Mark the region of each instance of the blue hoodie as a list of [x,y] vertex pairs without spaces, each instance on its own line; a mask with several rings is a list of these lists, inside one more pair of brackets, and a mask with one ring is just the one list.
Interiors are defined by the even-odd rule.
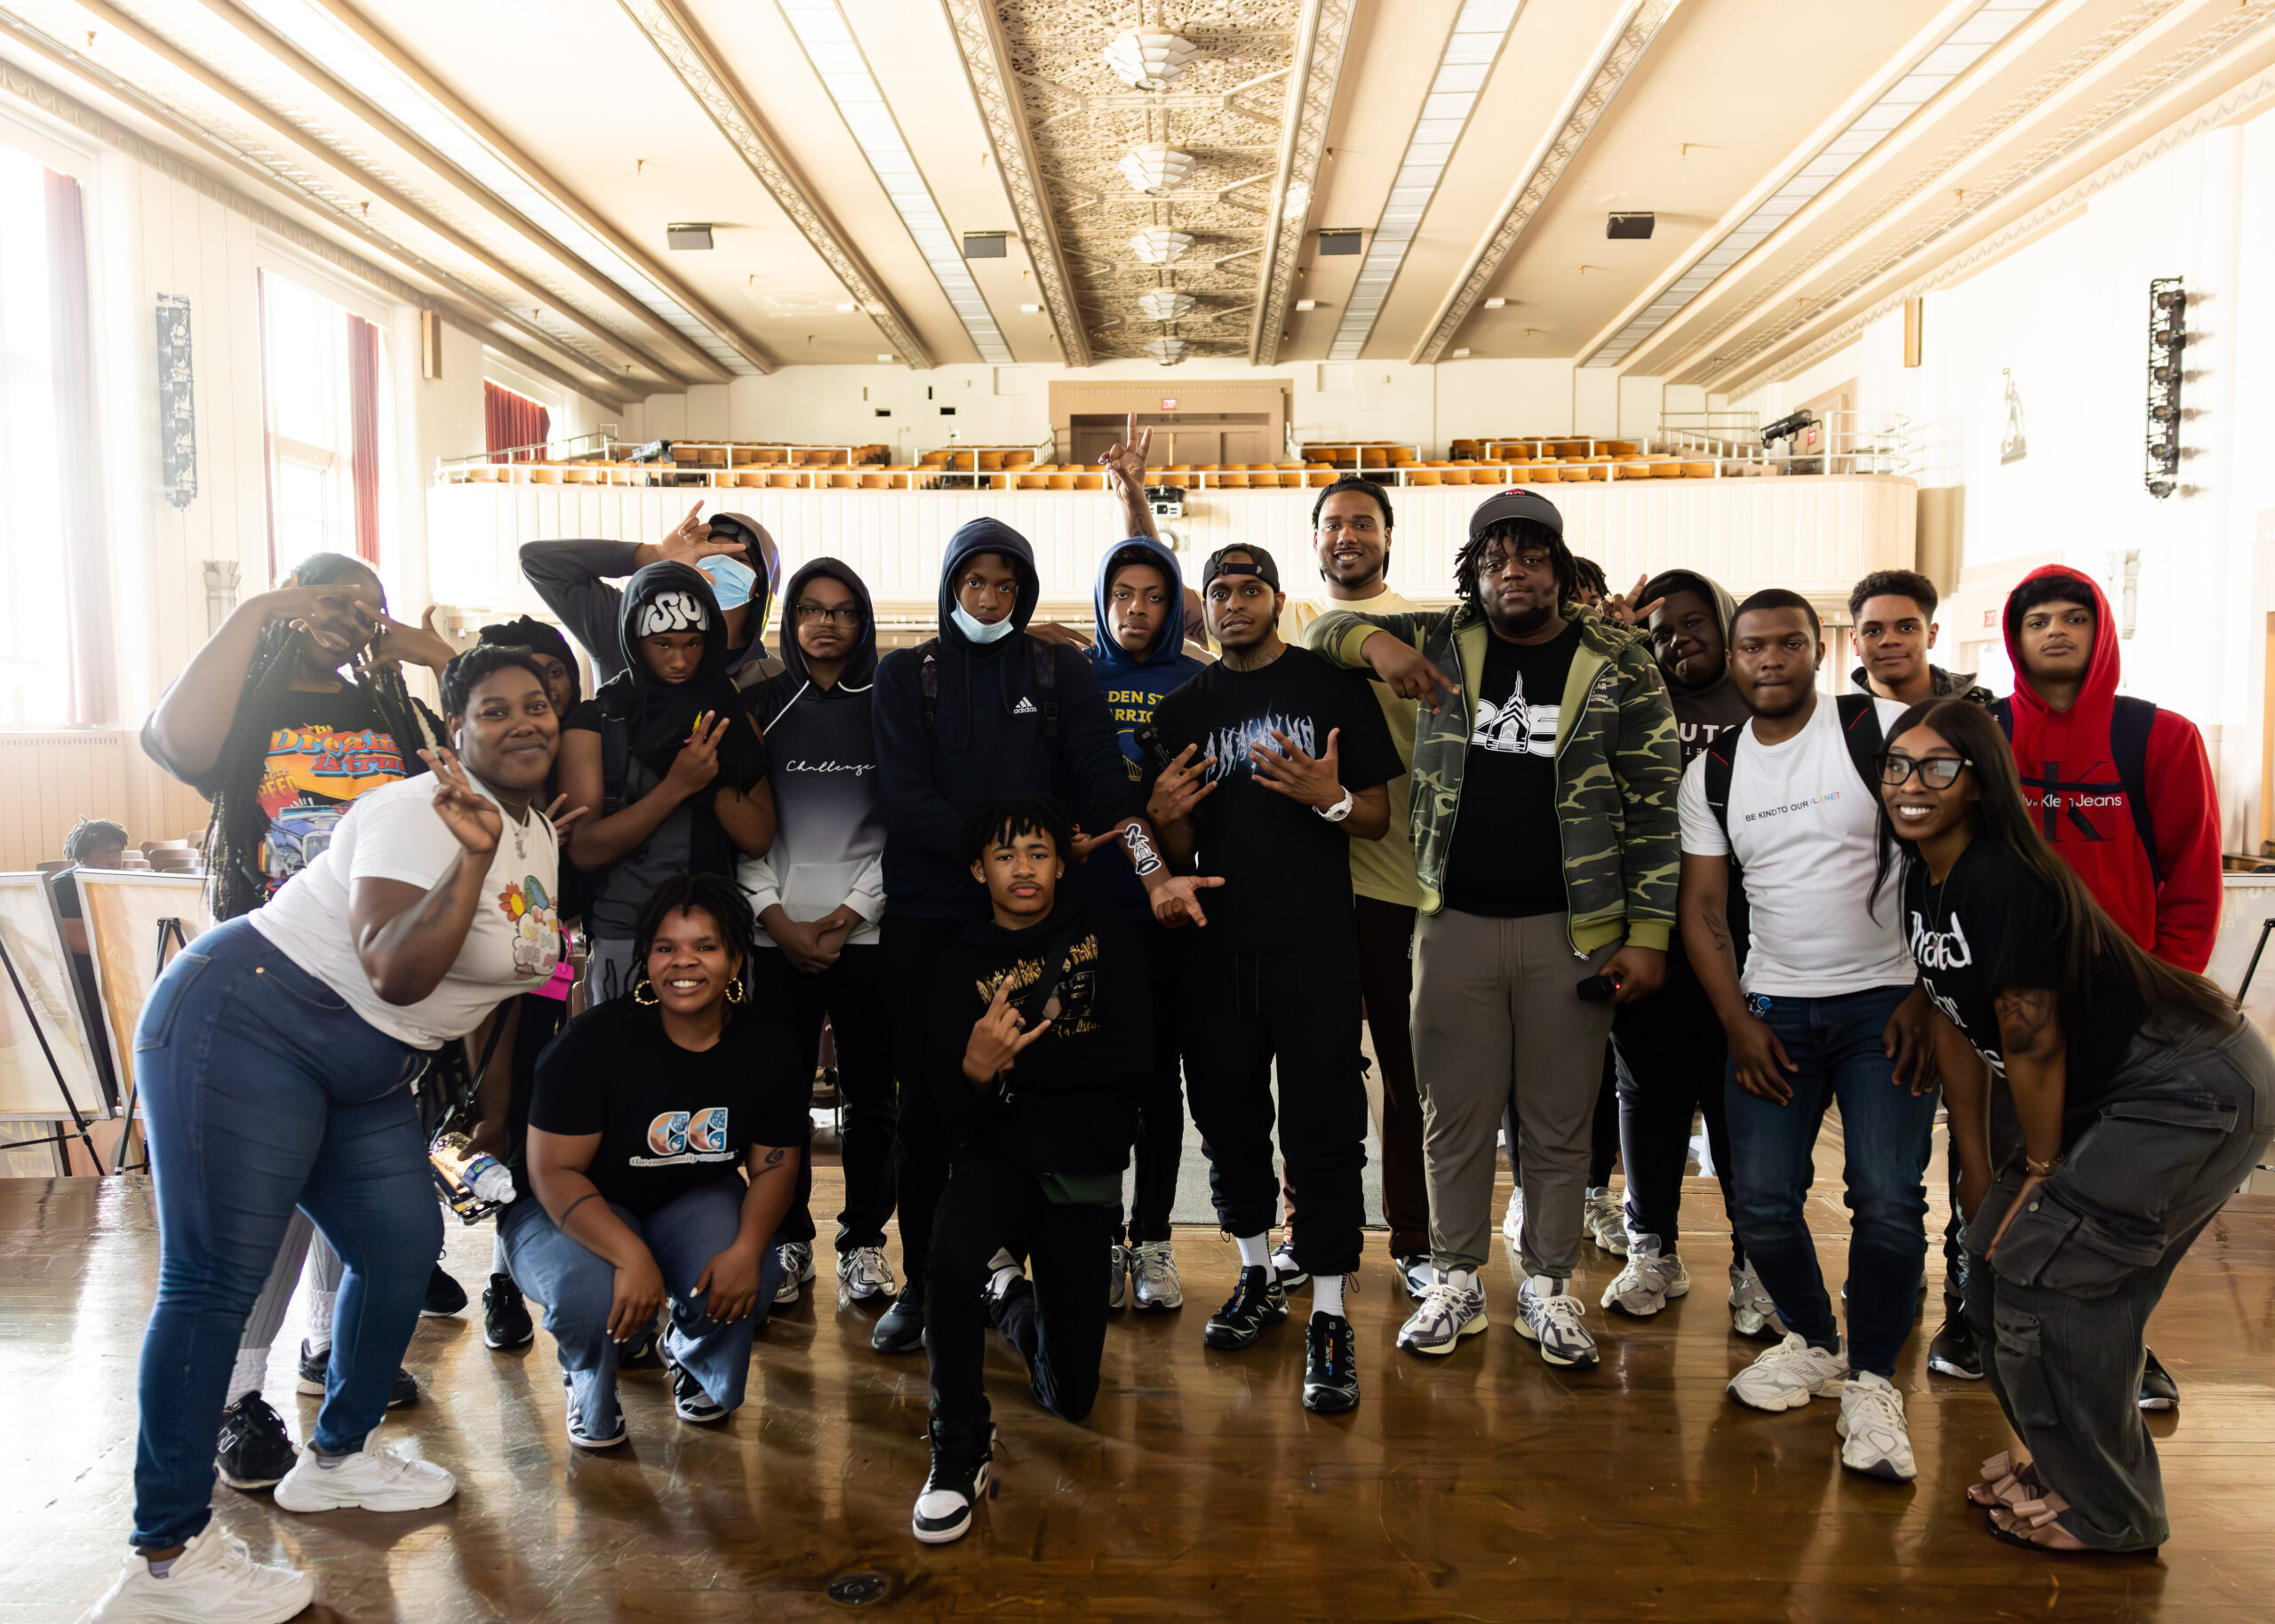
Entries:
[[[1182,577],[1174,553],[1157,541],[1139,535],[1114,544],[1102,555],[1093,593],[1098,640],[1088,656],[1112,717],[1130,782],[1142,795],[1148,780],[1138,739],[1161,700],[1202,671],[1208,663],[1185,650],[1185,613]],[[1153,644],[1143,656],[1132,656],[1114,641],[1111,633],[1110,578],[1118,563],[1130,563],[1137,553],[1161,569],[1168,584],[1168,613]],[[1083,865],[1084,888],[1133,918],[1150,919],[1152,913],[1142,887],[1125,862],[1098,861]]]
[[[886,838],[883,873],[889,914],[958,919],[986,912],[986,890],[974,882],[960,848],[964,824],[987,800],[1011,794],[1048,793],[1106,821],[1143,815],[1145,793],[1130,777],[1116,744],[1114,728],[1082,649],[1040,642],[1024,633],[1039,601],[1039,580],[1027,539],[999,520],[981,517],[952,535],[944,555],[939,595],[934,719],[929,730],[923,720],[922,649],[895,649],[878,666],[873,714]],[[955,579],[967,559],[992,552],[1010,561],[1019,586],[1010,622],[1018,630],[992,644],[972,644],[953,620]],[[1054,693],[1046,697],[1034,679],[1039,659],[1050,661]],[[1059,716],[1057,739],[1045,738],[1045,709],[1054,697]]]

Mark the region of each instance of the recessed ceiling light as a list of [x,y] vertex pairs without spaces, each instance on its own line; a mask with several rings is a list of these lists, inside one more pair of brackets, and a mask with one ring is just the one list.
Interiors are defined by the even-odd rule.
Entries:
[[1505,307],[1507,303],[1505,298],[1496,297],[1488,299],[1483,301],[1483,306],[1488,309],[1499,309]]
[[876,359],[879,363],[891,363],[898,358],[893,354],[880,354],[876,355]]
[[1468,358],[1472,353],[1470,349],[1465,347],[1453,349],[1452,354],[1453,358],[1457,359]]
[[837,301],[834,306],[835,310],[840,313],[851,313],[857,309],[856,304],[851,301]]
[[1319,301],[1315,299],[1305,299],[1296,301],[1294,306],[1297,311],[1305,312],[1314,310],[1318,308]]
[[1021,313],[1027,314],[1039,314],[1043,306],[1038,304],[1023,304],[1018,306]]

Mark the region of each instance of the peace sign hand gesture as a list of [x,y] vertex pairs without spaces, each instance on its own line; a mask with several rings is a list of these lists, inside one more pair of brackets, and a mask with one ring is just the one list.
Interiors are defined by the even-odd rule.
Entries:
[[417,752],[427,761],[437,786],[431,805],[468,856],[486,861],[496,850],[503,833],[503,815],[498,806],[474,788],[453,752],[446,747],[437,746]]
[[696,793],[709,784],[718,773],[718,748],[730,724],[730,719],[707,712],[698,716],[687,742],[677,753],[667,778],[683,798]]
[[1002,977],[988,1008],[973,1026],[962,1066],[966,1078],[982,1089],[992,1086],[1001,1073],[1012,1068],[1018,1055],[1038,1039],[1053,1023],[1047,1017],[1029,1030],[1023,1016],[1010,1006],[1011,977],[1008,973]]
[[1260,787],[1316,808],[1333,808],[1342,800],[1345,792],[1339,778],[1338,728],[1330,729],[1323,754],[1315,758],[1306,753],[1284,733],[1275,728],[1271,733],[1281,747],[1276,750],[1259,742],[1250,747],[1249,755],[1255,782]]
[[1199,746],[1189,744],[1157,777],[1148,800],[1146,817],[1156,828],[1180,822],[1189,816],[1199,801],[1215,790],[1216,783],[1207,777],[1208,770],[1217,763],[1214,756],[1192,760]]
[[1152,427],[1138,428],[1132,413],[1126,415],[1125,436],[1122,442],[1112,445],[1099,460],[1110,477],[1125,492],[1143,492]]
[[1606,595],[1600,606],[1600,614],[1619,624],[1628,625],[1647,625],[1652,612],[1661,606],[1664,599],[1655,599],[1647,603],[1639,601],[1650,577],[1647,574],[1639,576],[1637,582],[1628,593]]

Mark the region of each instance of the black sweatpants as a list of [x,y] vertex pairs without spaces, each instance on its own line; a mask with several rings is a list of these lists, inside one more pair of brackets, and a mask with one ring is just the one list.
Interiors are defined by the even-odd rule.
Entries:
[[1353,1271],[1361,1262],[1367,1109],[1360,1039],[1361,985],[1355,944],[1322,943],[1311,952],[1220,953],[1185,949],[1178,967],[1178,1004],[1190,1105],[1211,1164],[1211,1191],[1221,1228],[1235,1237],[1263,1233],[1276,1222],[1280,1184],[1273,1167],[1275,1061],[1278,1084],[1277,1131],[1288,1185],[1300,1198],[1289,1223],[1296,1261],[1309,1273],[1339,1275]]
[[[1612,1031],[1620,1145],[1625,1170],[1625,1222],[1631,1235],[1656,1238],[1663,1255],[1679,1254],[1680,1200],[1694,1115],[1703,1117],[1712,1158],[1728,1206],[1731,1158],[1724,1110],[1727,1039],[1719,1018],[1679,943],[1668,955],[1665,981],[1657,995],[1617,1012]],[[1744,1247],[1732,1230],[1733,1265],[1744,1267]]]
[[963,932],[969,921],[897,915],[889,912],[881,921],[880,953],[883,985],[893,998],[891,1052],[897,1084],[898,1193],[905,1282],[921,1294],[927,1274],[934,1218],[947,1182],[947,1158],[938,1109],[927,1077],[931,995],[941,958]]
[[1106,1286],[1116,1215],[1111,1207],[1052,1204],[1034,1174],[1008,1161],[970,1158],[957,1162],[942,1192],[933,1234],[925,1322],[930,1381],[930,1408],[945,1445],[970,1453],[986,1445],[991,1412],[984,1384],[988,1262],[999,1246],[1026,1259],[1034,1286],[1010,1300],[1000,1326],[1029,1364],[1032,1393],[1044,1410],[1073,1422],[1084,1418],[1095,1402],[1108,1317]]
[[[750,955],[748,976],[759,1008],[784,1021],[786,1050],[778,1063],[810,1086],[816,1067],[825,1018],[834,1031],[843,1120],[842,1165],[845,1198],[835,1241],[838,1252],[884,1245],[884,1226],[894,1208],[896,1107],[893,1063],[887,1034],[896,1015],[887,1007],[882,946],[867,943],[844,947],[836,963],[819,974],[801,972],[776,947],[758,945]],[[778,1232],[781,1239],[811,1242],[817,1233],[810,1210],[811,1160],[802,1157],[795,1195]]]
[[1175,971],[1178,956],[1177,933],[1149,920],[1139,927],[1152,978],[1154,1033],[1153,1064],[1140,1100],[1141,1126],[1136,1150],[1134,1204],[1127,1217],[1126,1239],[1133,1246],[1169,1240],[1170,1217],[1177,1187],[1184,1135],[1185,1112]]

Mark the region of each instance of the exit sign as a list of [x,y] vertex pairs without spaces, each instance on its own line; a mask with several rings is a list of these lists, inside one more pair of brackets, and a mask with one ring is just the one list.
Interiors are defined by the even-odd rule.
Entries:
[[1178,409],[1178,401],[1175,398],[1165,398],[1161,401],[1161,410],[1173,412]]

